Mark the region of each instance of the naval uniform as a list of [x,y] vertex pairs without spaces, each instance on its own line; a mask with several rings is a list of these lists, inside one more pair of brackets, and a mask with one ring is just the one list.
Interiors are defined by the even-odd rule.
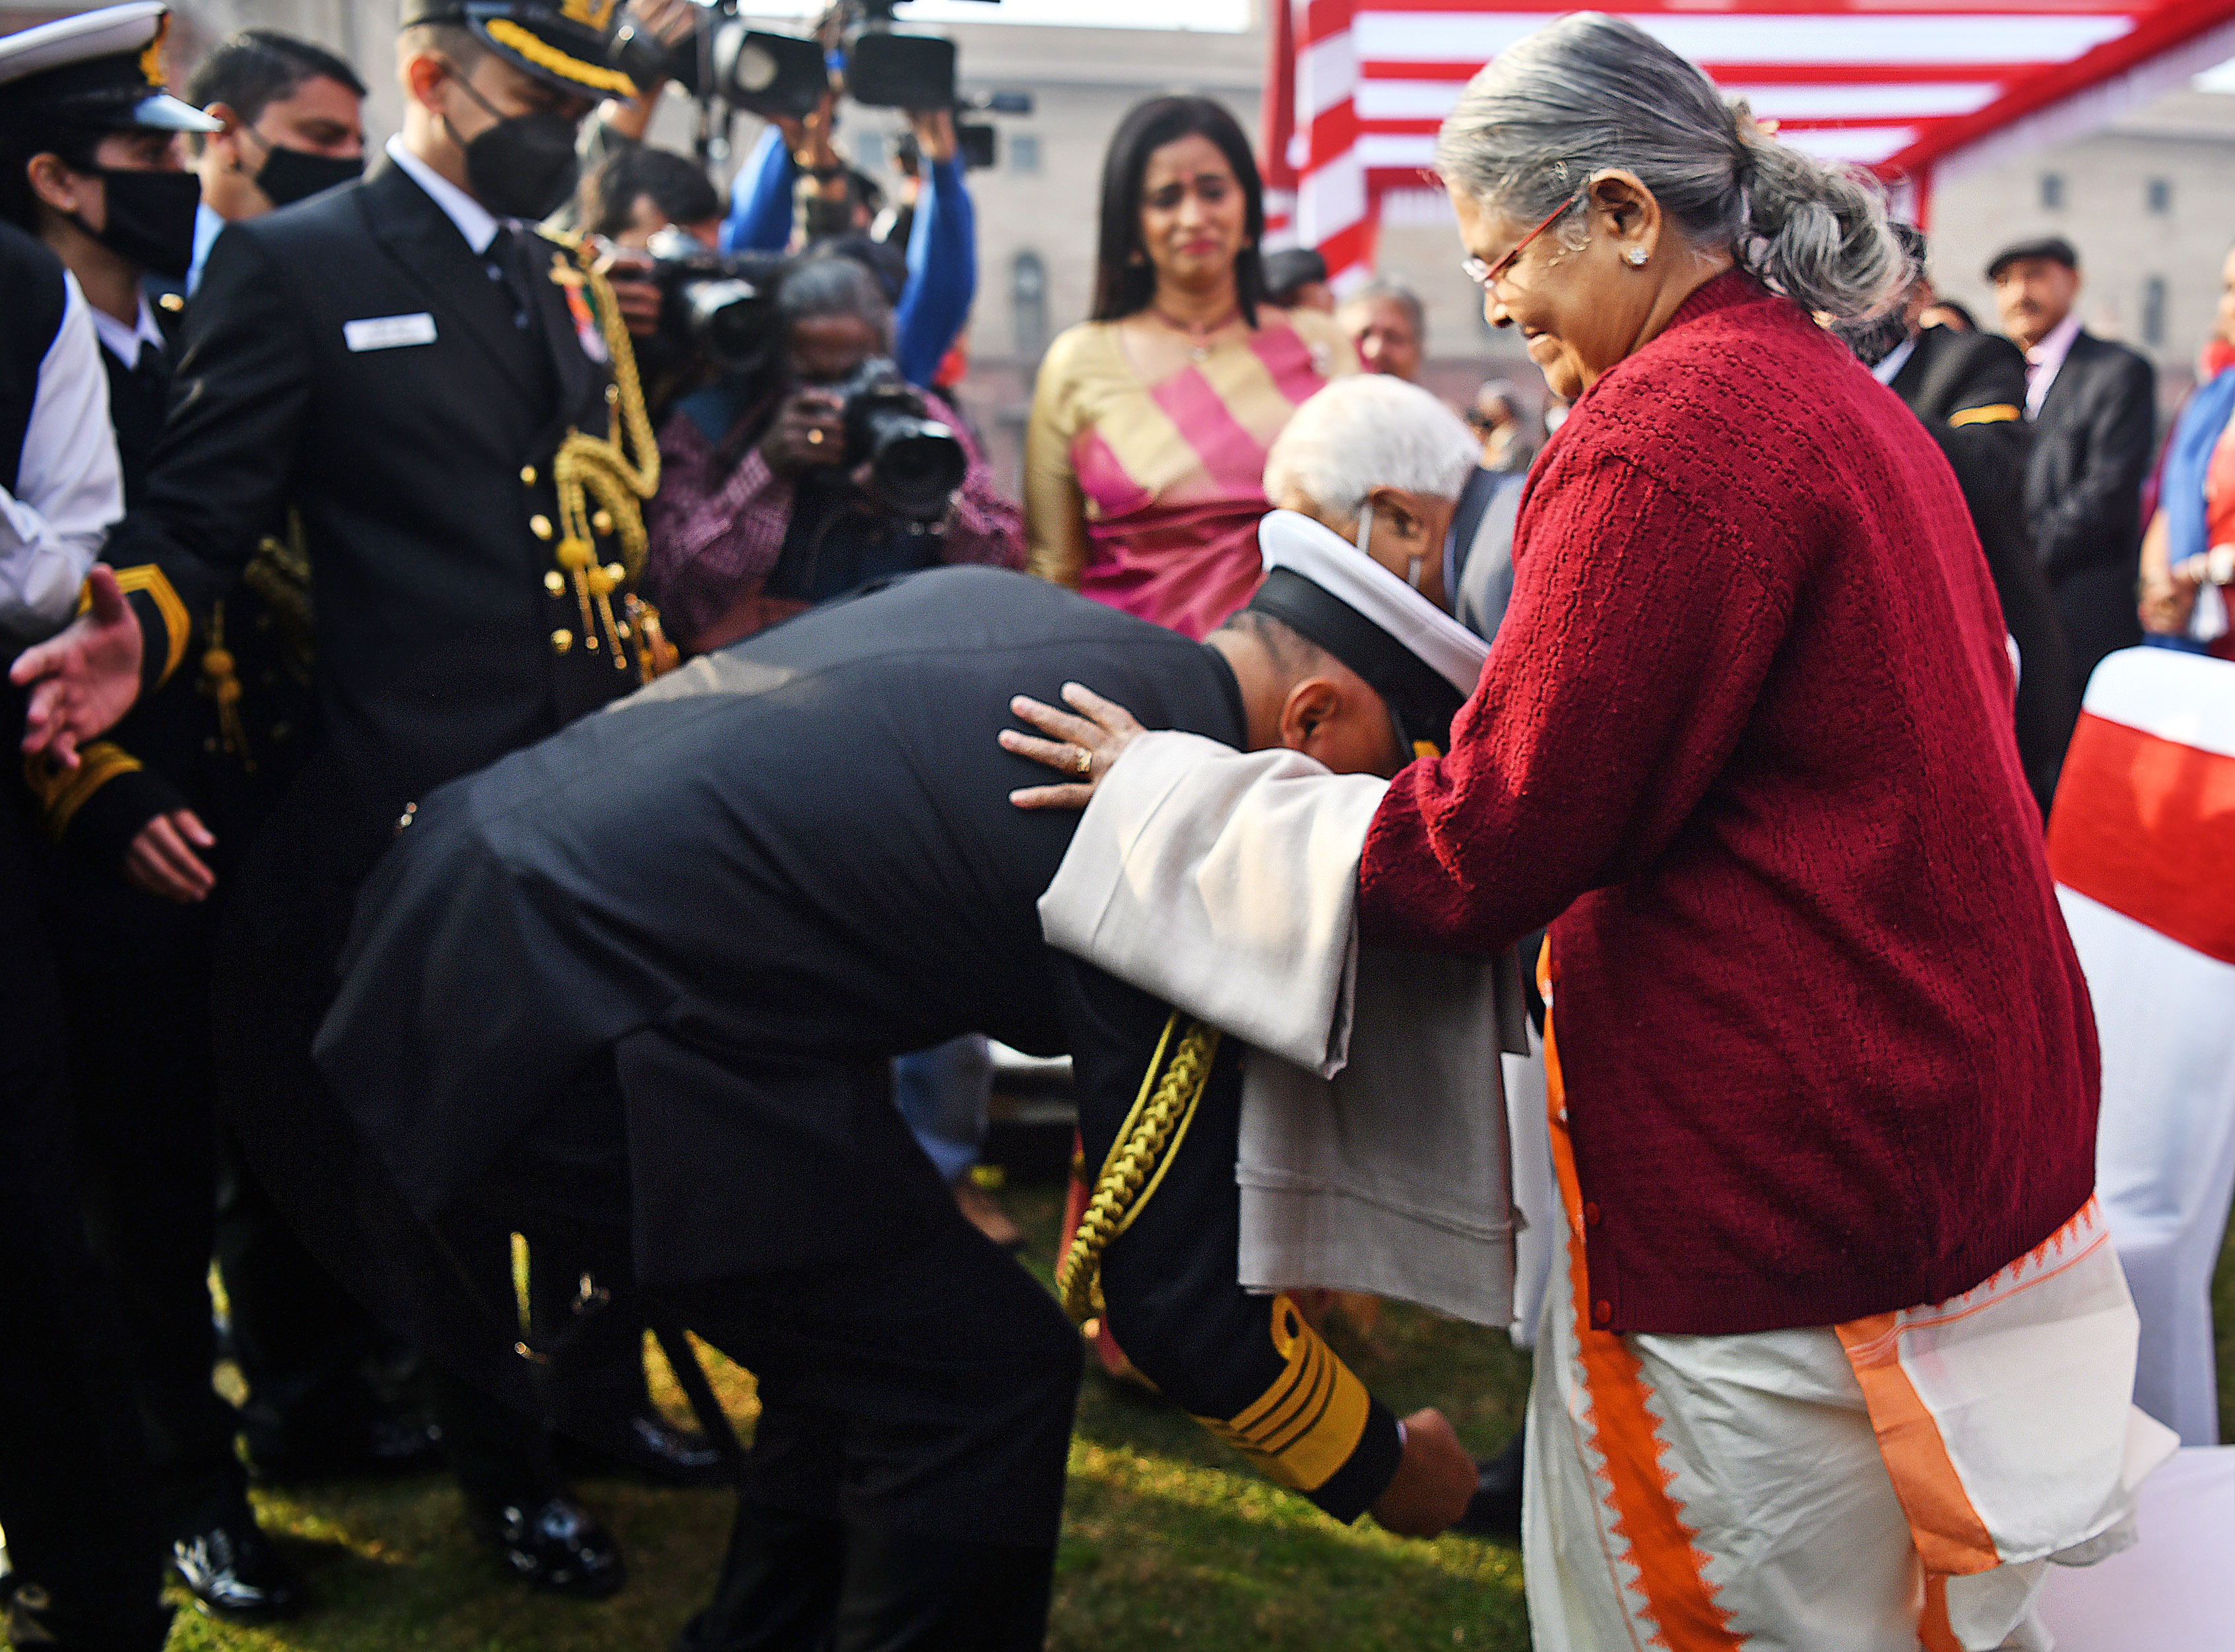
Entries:
[[[187,660],[194,618],[232,586],[286,504],[293,505],[311,574],[317,738],[241,868],[217,950],[213,998],[226,1098],[267,1183],[316,1172],[322,1105],[308,1055],[359,881],[377,857],[405,803],[440,783],[535,740],[640,683],[657,634],[627,590],[638,549],[632,496],[561,490],[560,456],[608,483],[650,452],[625,347],[614,363],[614,323],[573,252],[521,226],[502,224],[395,142],[363,182],[227,228],[213,246],[184,327],[174,396],[139,508],[127,515],[108,547],[141,620],[151,690]],[[521,1465],[510,1447],[469,1464],[469,1429],[452,1427],[462,1472],[484,1498],[517,1493]],[[626,451],[598,445],[633,425],[646,439]]]
[[[17,1580],[66,1609],[79,1626],[115,1636],[116,1644],[161,1645],[169,1616],[158,1604],[161,1551],[148,1505],[139,1429],[124,1383],[121,1339],[85,1242],[68,1125],[59,993],[37,895],[47,872],[29,797],[15,784],[0,802],[0,952],[8,961],[0,1001],[0,1336],[16,1354],[0,1360],[0,1512]],[[88,306],[56,258],[29,234],[0,224],[0,659],[62,623],[106,528],[123,508],[115,443],[108,426],[106,386]],[[0,701],[20,720],[25,697],[0,685]]]
[[[48,835],[57,843],[43,893],[62,990],[71,1105],[91,1234],[125,1319],[162,1518],[175,1538],[246,1518],[246,1476],[233,1446],[239,1419],[209,1385],[214,1352],[207,1275],[214,1235],[218,1144],[208,959],[214,927],[252,832],[290,772],[308,710],[305,659],[289,659],[281,620],[246,581],[212,600],[200,630],[208,646],[84,752],[76,770],[31,765]],[[178,312],[142,300],[135,325],[95,311],[127,507],[142,504],[150,460],[163,423],[170,377],[169,340],[157,321]],[[151,819],[190,807],[218,841],[200,853],[219,880],[208,901],[182,905],[133,887],[121,871],[128,848]],[[269,577],[285,552],[271,542],[256,571]]]
[[[885,1059],[977,1028],[1027,1052],[1072,1053],[1085,1148],[1098,1161],[1180,1043],[1166,1006],[1045,947],[1034,904],[1062,860],[1076,816],[1014,810],[1006,794],[1045,772],[995,744],[1014,692],[1052,698],[1072,677],[1118,698],[1148,723],[1243,742],[1240,688],[1215,650],[1020,574],[949,567],[842,600],[700,659],[624,704],[428,796],[367,886],[342,993],[319,1040],[318,1060],[405,1201],[430,1215],[506,1189],[506,1196],[629,1223],[637,1275],[759,1377],[763,1406],[750,1484],[718,1603],[694,1632],[710,1648],[751,1621],[828,1622],[842,1556],[893,1556],[941,1537],[1038,1579],[1030,1620],[972,1621],[967,1557],[941,1551],[955,1643],[1038,1646],[1078,1347],[1051,1302],[965,1223],[888,1101]],[[1341,1520],[1362,1512],[1390,1481],[1400,1451],[1393,1420],[1278,1297],[1249,1296],[1236,1283],[1238,1052],[1229,1043],[1211,1064],[1196,1113],[1156,1190],[1104,1255],[1103,1293],[1130,1354],[1163,1392]]]

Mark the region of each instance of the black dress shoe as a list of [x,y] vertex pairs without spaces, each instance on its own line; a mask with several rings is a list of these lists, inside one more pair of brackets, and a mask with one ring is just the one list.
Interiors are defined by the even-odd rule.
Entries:
[[173,1542],[172,1566],[201,1609],[218,1617],[245,1623],[270,1622],[296,1616],[306,1605],[307,1593],[296,1570],[244,1511]]
[[720,1484],[724,1478],[721,1457],[701,1432],[678,1427],[656,1414],[639,1413],[620,1417],[607,1426],[561,1432],[554,1439],[557,1462],[562,1473],[583,1476],[619,1476],[659,1487],[701,1487]]
[[1478,1461],[1477,1489],[1464,1514],[1452,1526],[1454,1531],[1518,1543],[1521,1537],[1525,1430],[1518,1431],[1498,1457]]
[[484,1504],[469,1497],[469,1520],[477,1536],[496,1549],[511,1575],[534,1587],[580,1598],[601,1599],[614,1594],[625,1581],[625,1568],[618,1543],[587,1509],[563,1495],[535,1500],[528,1498],[501,1504]]

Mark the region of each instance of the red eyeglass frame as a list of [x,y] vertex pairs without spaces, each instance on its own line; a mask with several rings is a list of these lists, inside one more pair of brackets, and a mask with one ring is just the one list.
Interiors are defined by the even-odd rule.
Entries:
[[1461,268],[1488,295],[1525,248],[1574,207],[1589,187],[1582,185],[1495,263],[1486,265],[1478,258],[1471,256],[1462,260]]

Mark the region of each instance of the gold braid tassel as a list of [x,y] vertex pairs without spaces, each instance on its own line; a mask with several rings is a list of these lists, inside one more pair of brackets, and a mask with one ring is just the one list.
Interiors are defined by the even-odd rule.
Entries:
[[1139,1092],[1104,1161],[1067,1252],[1057,1268],[1057,1282],[1065,1312],[1080,1324],[1105,1311],[1100,1288],[1100,1260],[1109,1243],[1126,1229],[1148,1201],[1192,1118],[1208,1080],[1221,1036],[1216,1028],[1192,1021],[1172,1049],[1181,1017],[1175,1012],[1168,1020]]
[[239,756],[245,770],[252,774],[256,768],[239,711],[243,691],[238,677],[234,656],[224,644],[224,606],[221,600],[213,603],[207,629],[207,646],[200,659],[200,692],[214,702],[218,714],[222,747],[227,754]]
[[[623,638],[635,636],[639,674],[648,682],[675,660],[650,606],[624,594],[622,620],[615,618],[613,594],[640,576],[647,544],[641,506],[658,489],[660,470],[659,457],[629,338],[611,288],[584,244],[573,249],[613,370],[610,434],[598,438],[571,429],[553,457],[552,475],[560,519],[559,563],[567,570],[581,606],[586,647],[599,646],[591,622],[593,609],[616,669],[628,669]],[[595,561],[593,528],[615,533],[620,542],[623,562],[600,566]]]

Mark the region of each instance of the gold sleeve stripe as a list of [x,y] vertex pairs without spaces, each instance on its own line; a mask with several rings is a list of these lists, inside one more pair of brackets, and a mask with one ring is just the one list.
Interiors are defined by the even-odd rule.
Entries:
[[193,628],[187,608],[160,567],[148,564],[114,570],[119,587],[128,595],[137,592],[149,596],[166,626],[167,654],[160,681],[167,680],[183,659]]
[[495,43],[515,52],[538,66],[584,86],[622,98],[635,98],[639,90],[628,75],[608,67],[593,64],[567,54],[515,23],[505,18],[490,18],[482,26]]
[[2022,410],[2015,404],[2002,403],[1961,410],[1950,415],[1948,423],[1951,427],[1961,427],[1976,424],[2018,421],[2022,416]]
[[82,749],[76,769],[63,768],[40,757],[25,760],[25,780],[40,802],[48,830],[56,841],[62,839],[75,813],[102,785],[123,774],[142,770],[143,763],[109,741],[99,741]]
[[1371,1400],[1362,1383],[1305,1321],[1292,1299],[1283,1292],[1271,1299],[1270,1328],[1274,1346],[1284,1362],[1283,1373],[1259,1400],[1229,1420],[1197,1417],[1207,1431],[1237,1449],[1275,1482],[1302,1492],[1315,1490],[1337,1472],[1356,1451],[1370,1413]]

